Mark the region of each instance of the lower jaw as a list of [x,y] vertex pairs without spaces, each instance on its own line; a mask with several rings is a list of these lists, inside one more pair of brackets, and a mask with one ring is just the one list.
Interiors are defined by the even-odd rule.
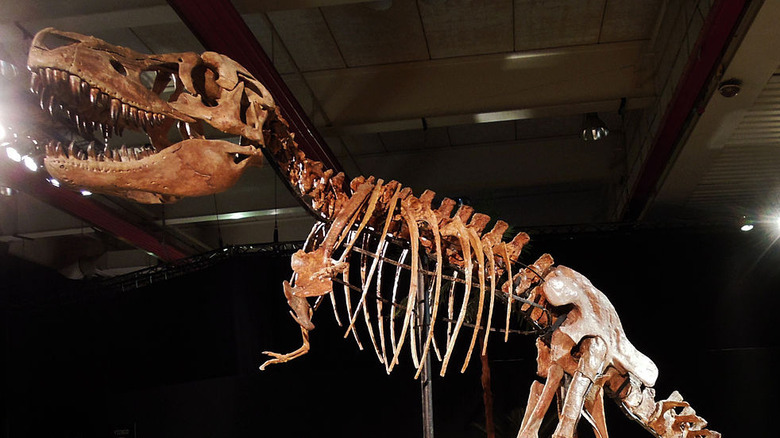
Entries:
[[183,197],[203,196],[221,192],[234,185],[247,166],[253,164],[252,160],[237,165],[227,158],[232,153],[246,153],[246,148],[226,141],[215,140],[191,139],[180,142],[153,155],[139,159],[120,162],[114,162],[62,157],[45,157],[44,164],[49,174],[63,186],[78,190],[86,189],[92,192],[122,197],[143,203],[159,203],[172,202]]

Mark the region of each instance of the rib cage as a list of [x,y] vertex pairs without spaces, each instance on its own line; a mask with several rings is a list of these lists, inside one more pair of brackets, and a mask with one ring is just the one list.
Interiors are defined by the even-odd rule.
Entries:
[[[464,360],[461,370],[465,370],[468,360],[452,354],[458,335],[470,339],[475,331],[487,328],[494,333],[539,334],[546,326],[538,322],[528,323],[528,309],[538,309],[540,315],[547,315],[548,311],[541,306],[517,295],[512,296],[513,319],[507,332],[502,313],[493,318],[484,311],[481,319],[477,320],[478,295],[471,293],[471,299],[464,299],[466,284],[463,271],[457,267],[446,266],[442,269],[440,289],[442,293],[436,298],[437,277],[434,259],[421,257],[417,271],[417,298],[412,297],[409,287],[412,273],[408,246],[386,241],[380,246],[379,235],[372,231],[365,231],[358,238],[362,245],[352,247],[350,268],[334,279],[334,290],[330,301],[337,323],[345,329],[344,336],[354,338],[360,348],[371,349],[389,374],[400,361],[411,361],[419,373],[427,354],[433,354],[441,363],[445,357],[457,357],[456,361]],[[507,306],[510,296],[497,290],[488,300]],[[405,339],[399,339],[408,308],[411,313]],[[423,313],[426,309],[430,310],[431,322],[427,326],[423,321]],[[470,349],[479,348],[482,352],[487,346],[488,335],[483,345],[470,344]],[[428,294],[430,302],[427,307],[422,304],[422,293]],[[479,281],[472,281],[471,289],[479,291]],[[310,242],[325,228],[318,226]],[[513,271],[533,268],[516,266]],[[355,238],[356,231],[352,230],[348,239]],[[340,258],[345,255],[338,250],[335,255]],[[460,330],[454,330],[459,321],[461,325]],[[432,329],[436,332],[428,341]],[[448,368],[443,364],[441,374]],[[486,298],[483,308],[489,306]]]

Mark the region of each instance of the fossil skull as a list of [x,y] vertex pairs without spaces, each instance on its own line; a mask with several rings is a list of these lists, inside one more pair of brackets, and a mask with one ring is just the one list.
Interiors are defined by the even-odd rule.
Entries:
[[[182,197],[199,196],[220,192],[232,186],[248,166],[258,165],[262,162],[263,125],[274,104],[270,94],[250,73],[232,59],[213,52],[146,55],[127,48],[115,46],[96,38],[49,28],[39,32],[33,40],[28,59],[32,91],[39,95],[42,108],[75,128],[85,138],[99,141],[72,142],[68,146],[53,140],[46,145],[45,167],[52,176],[66,186],[119,196],[146,203],[170,202]],[[116,145],[116,136],[121,136],[125,130],[147,133],[148,143],[143,149]],[[205,134],[215,132],[218,137],[239,136],[241,145],[222,139],[208,139]]]

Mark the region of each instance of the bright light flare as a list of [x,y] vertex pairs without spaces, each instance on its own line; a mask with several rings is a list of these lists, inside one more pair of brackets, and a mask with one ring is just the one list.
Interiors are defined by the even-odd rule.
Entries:
[[754,225],[752,224],[745,224],[741,226],[740,230],[744,232],[746,232],[750,231],[754,229]]
[[6,153],[9,159],[10,159],[15,162],[21,162],[22,160],[22,155],[13,147],[9,145],[9,146],[6,147]]
[[38,165],[34,159],[30,156],[25,156],[21,159],[25,167],[29,170],[34,172],[38,170]]

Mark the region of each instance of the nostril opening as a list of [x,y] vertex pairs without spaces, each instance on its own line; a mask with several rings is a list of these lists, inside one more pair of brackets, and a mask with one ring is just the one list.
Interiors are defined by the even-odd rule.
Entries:
[[111,61],[110,59],[110,63],[115,70],[122,75],[125,76],[127,75],[127,71],[121,63],[117,61],[112,59]]

